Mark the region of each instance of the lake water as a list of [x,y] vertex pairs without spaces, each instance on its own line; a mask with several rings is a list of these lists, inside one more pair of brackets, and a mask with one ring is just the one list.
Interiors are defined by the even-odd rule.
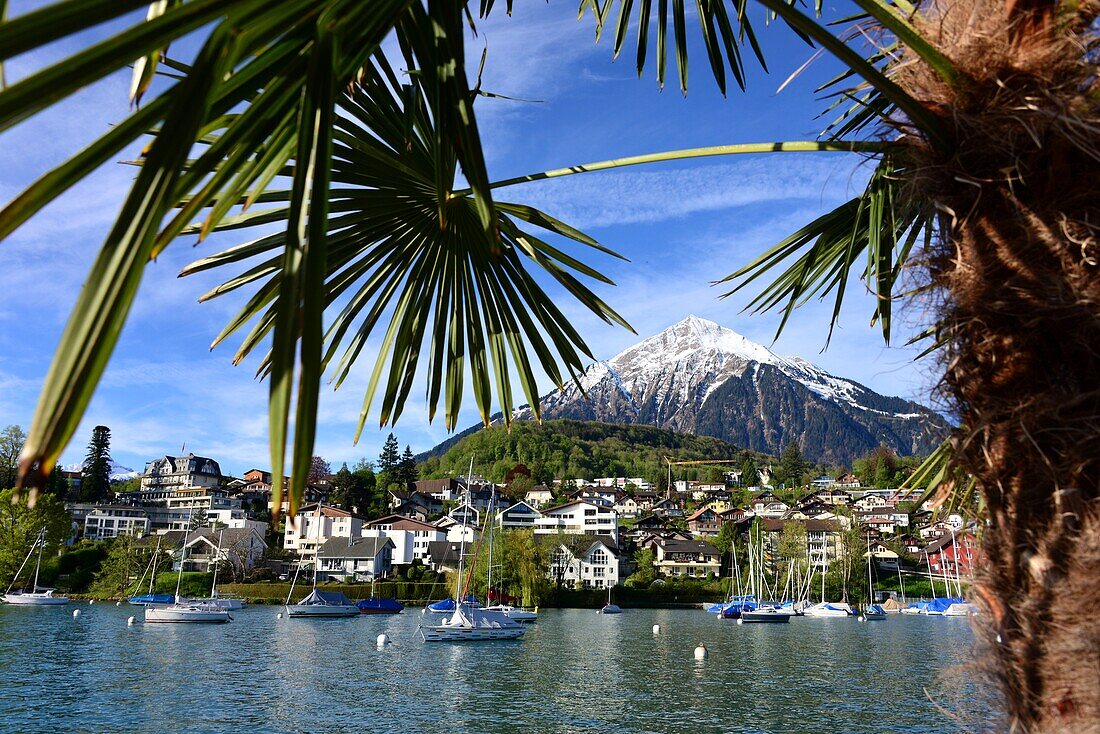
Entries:
[[[969,659],[972,635],[966,619],[906,616],[866,624],[850,619],[793,619],[789,625],[737,625],[696,610],[627,610],[620,616],[601,616],[590,610],[545,610],[521,641],[455,644],[422,642],[416,633],[420,610],[342,620],[276,619],[281,608],[258,606],[233,613],[235,622],[218,626],[141,625],[141,608],[74,604],[52,608],[0,607],[0,732],[380,732],[784,732],[947,732],[963,728],[950,712],[973,695],[959,674],[938,680],[941,671]],[[692,652],[700,641],[710,650],[708,659],[696,663]],[[964,721],[975,729],[991,725],[968,712]],[[384,631],[393,642],[383,650],[376,649],[375,639]]]

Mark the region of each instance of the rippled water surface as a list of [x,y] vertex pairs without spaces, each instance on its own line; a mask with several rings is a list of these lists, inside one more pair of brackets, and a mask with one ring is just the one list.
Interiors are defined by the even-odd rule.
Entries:
[[[522,641],[455,644],[422,642],[416,633],[419,612],[338,620],[276,619],[279,608],[259,606],[233,613],[236,621],[224,626],[143,626],[141,609],[102,604],[35,609],[0,606],[0,732],[417,732],[777,732],[940,732],[960,730],[949,711],[969,697],[962,674],[939,680],[940,672],[969,659],[972,636],[966,619],[894,617],[881,622],[859,623],[852,619],[795,619],[788,625],[736,625],[693,610],[626,610],[621,616],[600,616],[589,610],[545,610]],[[692,650],[702,641],[710,651],[705,662],[695,662]],[[393,642],[383,650],[376,649],[375,638],[384,631]],[[125,625],[129,614],[138,618],[135,627]]]

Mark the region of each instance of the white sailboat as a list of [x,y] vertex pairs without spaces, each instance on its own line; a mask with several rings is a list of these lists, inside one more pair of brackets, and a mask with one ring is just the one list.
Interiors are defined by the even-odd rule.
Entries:
[[608,602],[600,611],[601,614],[618,614],[622,612],[621,608],[612,602],[612,587],[608,585]]
[[[9,604],[25,606],[48,606],[66,604],[69,599],[64,596],[54,596],[54,589],[39,586],[38,582],[42,556],[45,545],[45,527],[39,533],[5,593],[2,600]],[[12,587],[36,549],[38,553],[33,584],[30,592],[22,591],[12,592]]]
[[[465,547],[465,532],[461,536],[455,595],[456,602],[454,612],[439,624],[426,626],[422,624],[418,627],[424,642],[439,642],[480,641],[521,638],[525,632],[525,627],[502,612],[475,607],[466,602],[463,590],[463,578]],[[473,457],[471,459],[466,488],[468,502],[472,475]]]
[[221,558],[224,531],[219,531],[218,541],[215,558],[211,590],[209,598],[196,600],[200,602],[214,605],[227,610],[238,610],[243,608],[247,605],[244,600],[234,597],[224,597],[219,595],[217,591],[217,573]]
[[862,616],[865,621],[876,621],[885,620],[887,617],[887,611],[874,602],[874,593],[872,571],[871,565],[873,558],[870,545],[870,536],[868,533],[867,542],[867,562],[868,584],[868,593],[869,601],[863,612]]
[[[537,612],[502,603],[497,603],[483,607],[487,611],[499,612],[518,622],[525,623],[537,622],[538,616]],[[492,578],[493,560],[493,545],[495,522],[493,518],[495,509],[495,485],[490,496],[490,508],[487,514],[487,520],[489,539],[489,551],[487,587],[486,599],[488,602],[493,594]]]
[[[184,599],[180,596],[180,589],[186,557],[188,531],[184,531],[179,570],[174,598],[174,603],[164,606],[147,606],[144,615],[146,623],[228,623],[231,619],[228,610],[200,601],[195,601]],[[190,512],[188,525],[190,525]]]
[[842,602],[831,603],[825,601],[825,587],[826,565],[823,557],[821,564],[822,585],[821,590],[821,602],[806,607],[803,611],[804,616],[809,617],[847,617],[853,615],[853,611],[848,603]]
[[[358,617],[360,613],[359,607],[340,591],[319,591],[317,587],[320,544],[318,543],[316,556],[313,565],[313,585],[311,593],[294,604],[290,604],[302,562],[300,561],[295,573],[285,606],[288,617],[333,618]],[[321,502],[318,502],[316,520],[318,540],[320,535]]]

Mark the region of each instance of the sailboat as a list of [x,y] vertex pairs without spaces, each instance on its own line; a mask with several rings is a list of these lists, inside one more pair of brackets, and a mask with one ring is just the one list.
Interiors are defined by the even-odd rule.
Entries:
[[[169,594],[158,594],[153,591],[155,583],[157,564],[159,557],[161,539],[158,535],[156,547],[145,572],[149,574],[149,584],[147,593],[133,596],[128,601],[129,604],[139,606],[146,606],[158,604],[164,605],[173,603],[175,600],[173,596]],[[144,578],[144,572],[142,577],[138,582],[139,587]]]
[[177,580],[177,584],[174,596],[174,603],[163,606],[146,606],[145,613],[145,623],[225,623],[231,620],[228,610],[205,602],[183,599],[180,595],[182,576],[186,558],[188,532],[184,531],[181,553],[180,564]]
[[[63,596],[54,596],[54,589],[41,587],[38,584],[42,555],[46,542],[45,538],[46,530],[42,528],[23,562],[17,571],[2,600],[12,605],[35,606],[59,605],[68,603],[68,598]],[[36,549],[38,553],[33,584],[30,592],[22,591],[12,592],[12,587]]]
[[246,607],[246,602],[242,599],[235,597],[224,597],[219,595],[217,591],[217,572],[220,564],[222,548],[224,537],[224,531],[219,530],[218,543],[217,544],[211,590],[209,598],[197,600],[201,602],[211,604],[229,610],[238,610]]
[[[486,521],[489,538],[489,548],[486,601],[492,601],[494,595],[492,583],[493,557],[493,533],[495,525],[493,518],[495,507],[495,485],[491,492],[489,510]],[[523,623],[531,623],[537,621],[538,617],[537,612],[498,602],[484,607],[485,610],[503,613],[511,619]]]
[[874,593],[872,571],[871,567],[873,556],[870,549],[870,537],[868,534],[867,545],[867,559],[868,589],[869,603],[865,608],[862,616],[865,621],[875,621],[887,619],[887,612],[880,605],[873,603],[874,597]]
[[[502,612],[473,607],[466,601],[463,591],[463,578],[465,547],[465,532],[461,538],[454,598],[456,602],[453,614],[438,624],[426,626],[422,624],[418,628],[424,642],[457,641],[479,641],[520,638],[525,634],[525,627]],[[471,458],[466,487],[468,501],[472,476],[473,458]]]
[[821,602],[807,607],[803,610],[804,616],[811,617],[847,617],[853,615],[853,611],[847,603],[843,602],[831,603],[825,601],[825,590],[826,560],[822,558],[820,566],[822,579],[821,598]]
[[[773,604],[761,604],[754,609],[742,607],[740,618],[743,623],[788,623],[793,613],[784,610]],[[764,567],[763,544],[758,528],[756,543],[754,547],[750,533],[749,544],[750,562],[751,585],[757,596],[763,599],[767,591],[764,576]]]
[[[319,543],[313,565],[313,585],[311,593],[294,604],[290,604],[298,576],[302,566],[302,560],[298,564],[285,605],[288,617],[307,617],[326,618],[359,617],[360,609],[343,592],[333,591],[321,591],[317,590],[318,570],[320,563],[320,548]],[[318,502],[316,520],[318,540],[320,535],[321,502]]]
[[622,612],[621,608],[612,602],[612,586],[608,585],[608,602],[600,611],[601,614],[618,614]]
[[375,593],[375,580],[372,576],[371,589],[371,598],[357,601],[356,605],[360,612],[364,614],[396,614],[403,611],[404,606],[394,598],[378,598]]

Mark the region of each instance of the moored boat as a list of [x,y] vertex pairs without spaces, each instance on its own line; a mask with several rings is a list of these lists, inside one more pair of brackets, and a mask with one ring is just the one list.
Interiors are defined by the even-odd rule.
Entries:
[[173,595],[169,594],[148,593],[131,597],[127,602],[132,605],[141,606],[166,605],[174,603],[175,599]]
[[312,617],[323,618],[356,617],[361,613],[359,607],[340,591],[322,591],[314,588],[311,593],[295,604],[286,604],[287,617]]
[[228,610],[214,605],[196,601],[181,600],[167,606],[147,606],[145,612],[145,623],[226,623],[232,620]]
[[811,617],[847,617],[853,615],[853,611],[847,603],[841,602],[834,603],[824,602],[809,606],[803,610],[804,616]]
[[451,616],[438,625],[420,626],[420,632],[425,642],[453,641],[451,642],[515,639],[522,637],[526,631],[524,625],[510,618],[505,614],[480,608],[473,608],[461,603]]
[[518,622],[525,623],[531,623],[537,621],[538,617],[537,612],[505,604],[499,604],[483,608],[487,611],[499,612]]
[[881,606],[877,604],[873,604],[866,607],[863,612],[862,617],[867,621],[878,621],[885,620],[888,615],[886,610]]
[[373,596],[359,601],[355,604],[362,614],[396,614],[403,611],[404,606],[394,598],[379,598]]
[[773,606],[763,606],[753,610],[742,611],[740,619],[745,623],[788,623],[792,614]]
[[[46,533],[45,528],[42,528],[12,580],[12,581],[2,598],[4,602],[18,606],[49,606],[66,604],[69,600],[64,596],[54,596],[54,588],[40,587],[38,584],[42,555],[46,542],[45,537]],[[34,578],[30,591],[19,591],[13,592],[12,588],[35,550],[38,551]]]

